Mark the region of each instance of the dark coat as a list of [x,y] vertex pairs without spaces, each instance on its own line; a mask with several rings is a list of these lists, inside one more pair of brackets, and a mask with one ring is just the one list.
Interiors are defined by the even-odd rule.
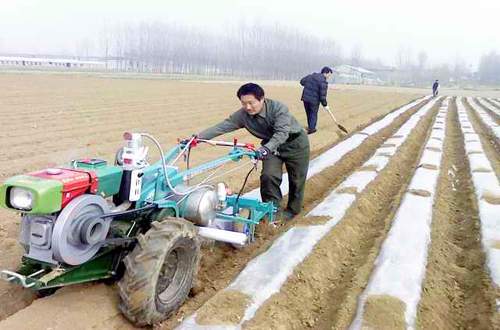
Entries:
[[308,103],[317,104],[321,103],[323,106],[327,106],[327,98],[328,83],[324,75],[320,73],[313,73],[304,77],[300,80],[300,84],[304,87],[301,100]]

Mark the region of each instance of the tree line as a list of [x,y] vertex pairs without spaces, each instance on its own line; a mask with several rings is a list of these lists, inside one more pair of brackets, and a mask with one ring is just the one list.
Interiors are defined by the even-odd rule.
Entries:
[[500,55],[493,51],[489,53],[482,56],[480,60],[478,73],[481,83],[486,84],[500,84]]
[[141,23],[126,23],[102,30],[97,43],[86,39],[79,42],[77,53],[86,57],[98,53],[107,60],[107,69],[123,71],[238,77],[285,80],[290,79],[298,79],[308,72],[317,71],[323,66],[328,65],[349,64],[375,71],[386,83],[397,85],[426,86],[437,78],[444,84],[448,83],[457,85],[478,84],[500,84],[500,55],[494,52],[483,55],[480,60],[477,72],[472,72],[472,66],[458,56],[453,60],[447,63],[436,65],[429,64],[429,57],[423,50],[415,54],[411,48],[402,48],[396,51],[395,66],[384,65],[381,60],[364,56],[361,45],[354,46],[350,54],[343,56],[341,46],[331,38],[321,38],[301,31],[294,27],[281,25],[275,22],[267,24],[257,22],[228,26],[226,30],[217,32],[176,23],[160,22],[143,22]]
[[230,27],[222,34],[171,23],[142,23],[117,26],[103,32],[100,39],[100,52],[108,59],[112,59],[109,64],[120,70],[127,70],[141,72],[206,75],[224,75],[274,79],[298,79],[306,72],[319,70],[322,66],[338,64],[340,60],[340,48],[334,40],[315,37],[289,27],[283,27],[278,24],[242,24],[236,27]]

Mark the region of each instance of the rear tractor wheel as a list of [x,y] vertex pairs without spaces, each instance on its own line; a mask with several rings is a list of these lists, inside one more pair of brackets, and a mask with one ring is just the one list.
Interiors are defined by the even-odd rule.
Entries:
[[125,270],[124,276],[118,284],[121,301],[120,308],[123,313],[130,321],[139,326],[156,324],[166,319],[183,304],[194,284],[200,256],[200,244],[196,236],[196,231],[194,225],[186,220],[175,218],[166,218],[159,222],[153,222],[150,230],[144,235],[139,235],[138,243],[132,252],[124,258]]

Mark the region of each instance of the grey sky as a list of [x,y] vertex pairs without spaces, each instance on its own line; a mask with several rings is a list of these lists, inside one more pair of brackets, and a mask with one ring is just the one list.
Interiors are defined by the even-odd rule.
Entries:
[[361,47],[363,56],[372,59],[379,58],[387,64],[394,64],[397,52],[410,50],[414,57],[421,51],[427,52],[430,62],[454,64],[458,57],[475,67],[481,55],[492,50],[500,51],[500,21],[498,17],[500,10],[500,0],[478,0],[472,1],[432,0],[408,1],[386,0],[370,1],[310,0],[306,1],[274,0],[233,1],[227,0],[139,0],[58,0],[1,0],[0,5],[0,52],[60,52],[64,50],[73,54],[78,44],[84,38],[95,39],[104,26],[112,26],[116,23],[147,21],[175,21],[217,30],[221,33],[229,26],[235,26],[241,21],[275,22],[300,29],[306,32],[332,38],[341,44],[344,56],[349,56],[353,47]]

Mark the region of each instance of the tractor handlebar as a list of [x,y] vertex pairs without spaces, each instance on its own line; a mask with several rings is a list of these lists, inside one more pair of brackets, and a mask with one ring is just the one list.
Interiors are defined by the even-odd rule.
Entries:
[[200,143],[205,143],[214,146],[223,146],[237,148],[242,148],[246,149],[250,151],[256,151],[255,145],[251,143],[241,143],[236,139],[233,140],[233,142],[224,141],[216,140],[200,139],[195,136],[191,137],[193,138],[179,140],[179,144],[183,147],[190,147],[188,148],[196,147]]

